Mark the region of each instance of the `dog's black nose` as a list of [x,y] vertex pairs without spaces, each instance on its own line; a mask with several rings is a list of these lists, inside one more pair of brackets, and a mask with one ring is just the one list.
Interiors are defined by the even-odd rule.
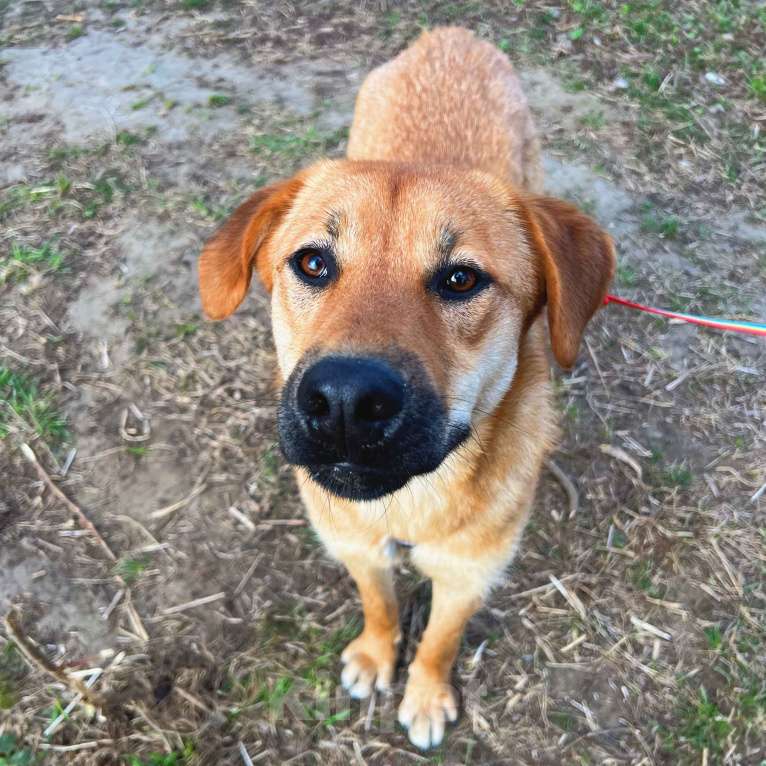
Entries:
[[305,371],[297,389],[297,405],[308,429],[314,438],[332,444],[336,450],[347,457],[352,457],[357,450],[377,444],[389,437],[398,427],[405,400],[405,384],[401,375],[383,360],[359,357],[326,357],[317,362]]

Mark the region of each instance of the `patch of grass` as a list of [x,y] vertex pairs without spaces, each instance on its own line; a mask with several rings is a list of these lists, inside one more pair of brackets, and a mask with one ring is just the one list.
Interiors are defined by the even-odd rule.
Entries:
[[231,211],[230,207],[218,205],[212,205],[202,198],[198,197],[191,200],[191,208],[206,218],[216,221],[221,221],[229,215]]
[[188,322],[184,323],[180,323],[176,325],[175,330],[176,337],[183,339],[193,335],[199,330],[199,324],[194,322]]
[[82,210],[82,216],[86,219],[95,218],[103,208],[108,206],[112,203],[117,192],[124,194],[128,192],[129,188],[121,174],[112,170],[108,170],[101,173],[90,185],[90,189],[83,195]]
[[119,145],[128,147],[143,143],[143,138],[139,135],[126,130],[117,131],[115,138],[115,142]]
[[674,464],[667,467],[663,470],[662,475],[663,482],[668,486],[687,489],[690,486],[693,478],[693,474],[687,465],[682,464]]
[[260,473],[262,477],[268,480],[275,480],[278,475],[280,463],[277,445],[272,445],[263,452],[260,459]]
[[145,570],[149,564],[149,560],[144,556],[139,558],[122,558],[116,563],[113,569],[114,574],[120,576],[129,585],[135,582]]
[[21,747],[15,734],[7,732],[0,735],[0,766],[30,766],[38,760],[33,752],[26,748]]
[[181,0],[181,7],[186,10],[201,10],[206,8],[209,4],[209,0]]
[[155,98],[157,94],[152,94],[131,104],[131,109],[135,111],[141,110],[150,104]]
[[627,287],[635,287],[639,281],[639,277],[637,271],[630,265],[622,262],[617,264],[616,275],[616,281],[619,285]]
[[21,657],[14,643],[8,642],[0,653],[0,710],[9,710],[13,708],[18,700],[18,689],[27,672],[27,667]]
[[84,28],[80,25],[75,25],[70,27],[66,35],[67,40],[71,41],[80,37],[85,34]]
[[55,182],[38,184],[34,186],[24,184],[20,184],[6,188],[0,192],[0,220],[16,210],[25,208],[43,200],[46,200],[57,195],[58,189]]
[[570,732],[577,728],[577,720],[571,713],[560,711],[549,711],[548,716],[549,720],[556,726],[566,732]]
[[688,743],[696,750],[701,752],[705,749],[714,754],[720,754],[724,749],[727,738],[734,730],[733,726],[719,708],[716,703],[710,700],[705,689],[701,688],[696,699],[682,709],[677,735],[683,742]]
[[649,203],[643,206],[644,213],[642,217],[640,227],[643,232],[653,233],[667,239],[676,239],[679,233],[679,229],[680,223],[678,218],[672,215],[666,215],[659,212]]
[[130,445],[125,448],[128,453],[138,458],[143,457],[149,453],[149,447],[144,445]]
[[723,641],[722,633],[718,626],[710,626],[704,628],[703,631],[707,641],[708,648],[715,651],[721,648]]
[[82,147],[62,145],[48,150],[48,157],[49,161],[58,165],[70,160],[76,159],[88,153],[88,149]]
[[294,161],[316,154],[325,152],[329,149],[338,145],[347,135],[347,129],[343,128],[336,131],[322,132],[314,126],[309,126],[302,129],[299,127],[293,130],[276,133],[257,134],[250,139],[250,149],[258,154],[273,155],[289,160]]
[[278,678],[272,682],[268,682],[260,688],[256,697],[256,701],[260,703],[264,703],[268,711],[273,718],[280,717],[286,700],[293,686],[294,680],[288,677],[284,676]]
[[63,416],[56,410],[49,395],[41,394],[36,385],[30,378],[0,365],[0,439],[7,437],[13,428],[19,423],[36,437],[52,444],[60,442],[66,436],[66,425]]
[[226,106],[232,103],[233,100],[231,96],[223,94],[211,94],[208,99],[208,106],[212,108],[218,108]]
[[25,281],[34,271],[55,271],[59,269],[63,260],[63,254],[55,248],[52,243],[47,243],[39,247],[32,247],[18,243],[12,243],[8,254],[0,257],[0,285],[8,283],[19,283]]

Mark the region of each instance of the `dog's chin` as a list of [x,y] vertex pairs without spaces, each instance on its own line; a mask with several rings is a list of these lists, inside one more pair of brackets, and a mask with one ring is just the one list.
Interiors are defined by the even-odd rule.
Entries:
[[341,498],[356,501],[372,501],[393,493],[402,488],[414,477],[430,473],[438,469],[445,459],[467,439],[470,429],[466,426],[452,427],[446,450],[442,455],[428,462],[419,461],[417,466],[410,466],[410,470],[397,470],[392,467],[385,469],[348,462],[341,462],[326,464],[307,464],[303,465],[312,480],[326,490]]
[[344,462],[335,464],[312,466],[305,466],[312,480],[325,489],[338,497],[355,501],[368,501],[375,500],[395,492],[405,486],[414,474],[404,474]]

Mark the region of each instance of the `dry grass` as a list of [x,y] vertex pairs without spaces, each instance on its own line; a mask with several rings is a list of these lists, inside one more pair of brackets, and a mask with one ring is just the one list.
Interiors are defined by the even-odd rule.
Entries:
[[[289,172],[313,155],[343,151],[343,133],[274,103],[233,117],[231,132],[169,145],[159,132],[119,131],[105,144],[75,147],[48,140],[18,152],[26,176],[0,190],[3,269],[14,277],[0,281],[0,450],[2,563],[19,624],[0,639],[0,763],[155,764],[339,763],[608,764],[758,764],[766,759],[766,551],[762,517],[766,503],[766,357],[764,343],[672,325],[612,307],[595,319],[575,370],[556,376],[565,437],[542,486],[520,555],[503,584],[469,626],[454,678],[463,695],[463,717],[437,752],[415,754],[393,722],[399,694],[359,705],[337,689],[339,652],[360,627],[355,591],[341,568],[328,560],[305,523],[292,479],[275,448],[273,360],[265,297],[257,293],[229,324],[215,325],[200,320],[188,264],[205,235],[251,185]],[[544,64],[572,89],[583,87],[602,96],[603,115],[546,136],[548,152],[563,160],[588,163],[635,195],[635,207],[621,231],[618,291],[661,304],[747,316],[763,312],[764,251],[729,220],[762,210],[762,143],[755,129],[763,118],[755,63],[746,71],[736,52],[763,49],[762,13],[747,3],[630,4],[636,15],[606,4],[436,3],[199,4],[180,2],[61,4],[51,16],[24,14],[25,3],[5,3],[5,37],[12,44],[83,39],[70,29],[122,29],[140,41],[144,23],[167,24],[167,44],[209,54],[223,50],[276,63],[326,58],[363,69],[400,47],[423,22],[465,23],[506,46],[523,67]],[[404,561],[400,581],[406,637],[400,664],[408,662],[427,616],[428,588]],[[96,333],[73,330],[71,308],[87,290],[108,295],[109,326]],[[96,525],[116,563],[23,455],[20,444],[28,443],[57,488]],[[161,248],[164,258],[137,272],[125,252],[131,237]],[[699,77],[713,70],[730,82],[725,111],[710,110],[720,99]],[[651,64],[666,83],[647,96],[641,74]],[[74,700],[91,683],[98,709]],[[688,131],[679,130],[675,103],[690,111]],[[60,261],[31,255],[19,265],[13,253],[61,253]],[[703,67],[678,54],[701,46]],[[717,12],[730,32],[701,23]],[[629,89],[611,87],[636,72]],[[630,24],[648,24],[643,41]],[[695,43],[686,32],[702,24]]]

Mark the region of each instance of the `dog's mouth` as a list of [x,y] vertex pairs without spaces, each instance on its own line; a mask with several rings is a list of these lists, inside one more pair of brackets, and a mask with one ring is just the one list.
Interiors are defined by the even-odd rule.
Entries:
[[445,407],[418,361],[401,352],[397,355],[307,355],[291,374],[283,389],[278,416],[278,425],[281,449],[288,462],[305,469],[316,484],[338,497],[357,501],[374,500],[402,489],[413,477],[435,471],[443,461],[468,435],[468,427],[450,425]]
[[412,474],[405,474],[347,462],[340,462],[334,464],[307,466],[306,468],[312,480],[335,495],[339,497],[351,500],[374,500],[401,489],[412,478]]

